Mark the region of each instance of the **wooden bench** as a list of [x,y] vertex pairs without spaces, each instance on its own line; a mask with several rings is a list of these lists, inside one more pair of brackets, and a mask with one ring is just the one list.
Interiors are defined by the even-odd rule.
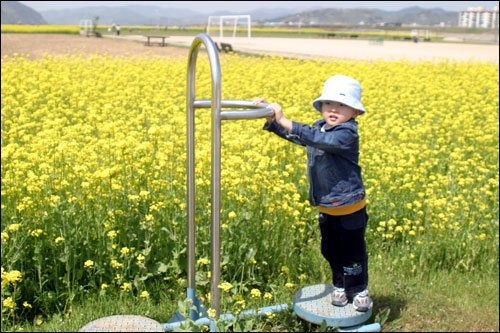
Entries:
[[146,46],[150,46],[154,43],[151,42],[152,39],[161,39],[161,42],[154,42],[157,44],[161,46],[166,46],[165,39],[169,37],[167,36],[154,36],[148,35],[150,36],[144,36],[148,39],[147,40],[145,43]]
[[374,38],[370,38],[369,40],[370,44],[383,44],[384,40],[382,37],[376,37]]
[[229,52],[233,52],[233,50],[232,45],[227,43],[222,43],[221,41],[220,45],[220,49],[221,47],[222,51]]
[[234,51],[231,44],[225,43],[220,43],[220,47],[219,44],[216,42],[214,43],[216,47],[218,52],[220,53],[221,51],[228,52],[234,52]]

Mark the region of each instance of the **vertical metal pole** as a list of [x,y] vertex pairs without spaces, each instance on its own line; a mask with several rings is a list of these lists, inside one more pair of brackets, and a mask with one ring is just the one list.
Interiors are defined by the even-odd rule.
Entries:
[[188,191],[188,293],[190,288],[195,289],[195,225],[194,190],[195,186],[194,177],[194,111],[195,89],[195,70],[198,51],[203,42],[207,50],[211,68],[212,84],[212,95],[211,99],[212,117],[212,180],[211,184],[212,194],[212,200],[211,257],[212,272],[211,279],[211,308],[216,310],[217,318],[220,314],[220,291],[218,287],[220,283],[220,191],[221,139],[221,74],[219,58],[215,45],[211,38],[205,34],[198,34],[192,43],[188,60],[187,108],[188,116]]
[[247,18],[248,20],[248,40],[250,43],[251,35],[251,17],[249,14]]
[[220,26],[220,42],[224,41],[223,40],[223,19],[221,15],[219,24]]
[[233,34],[233,41],[236,36],[236,32],[238,19],[236,16],[234,19]]
[[195,85],[195,69],[199,45],[194,43],[193,44],[189,56],[188,62],[187,85],[187,199],[188,209],[187,213],[188,221],[188,237],[187,241],[188,245],[188,289],[195,290],[195,185],[195,175],[194,160],[195,162],[194,145],[194,107]]

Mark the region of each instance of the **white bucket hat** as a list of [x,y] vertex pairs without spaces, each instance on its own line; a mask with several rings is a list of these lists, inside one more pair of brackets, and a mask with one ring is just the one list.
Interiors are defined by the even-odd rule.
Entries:
[[323,88],[322,95],[318,98],[314,100],[313,105],[317,110],[321,112],[321,102],[326,101],[335,101],[346,105],[360,111],[362,114],[366,112],[361,102],[361,93],[362,91],[360,83],[354,79],[350,77],[342,75],[335,75],[326,80]]

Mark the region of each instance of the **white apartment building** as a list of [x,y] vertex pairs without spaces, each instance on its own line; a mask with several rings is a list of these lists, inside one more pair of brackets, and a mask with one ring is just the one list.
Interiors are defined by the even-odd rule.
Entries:
[[469,7],[467,11],[461,11],[459,14],[459,27],[482,28],[499,28],[499,8],[497,5],[492,11],[488,10],[484,7]]

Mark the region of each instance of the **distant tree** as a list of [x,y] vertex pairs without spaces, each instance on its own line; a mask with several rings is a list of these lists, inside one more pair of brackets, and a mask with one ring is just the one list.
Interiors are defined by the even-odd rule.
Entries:
[[94,16],[93,20],[92,21],[92,31],[96,37],[102,37],[101,33],[98,32],[97,29],[99,18],[99,16]]

